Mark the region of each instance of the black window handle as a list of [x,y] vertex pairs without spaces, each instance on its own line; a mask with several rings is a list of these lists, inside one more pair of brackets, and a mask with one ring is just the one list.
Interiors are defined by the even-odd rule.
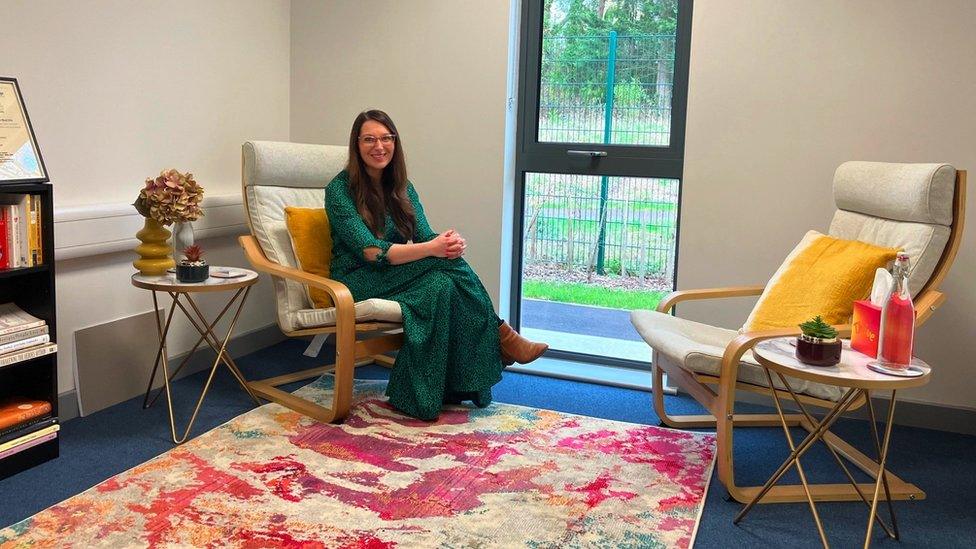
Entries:
[[600,157],[607,157],[607,151],[591,150],[567,150],[567,154],[571,156],[584,156],[593,158]]

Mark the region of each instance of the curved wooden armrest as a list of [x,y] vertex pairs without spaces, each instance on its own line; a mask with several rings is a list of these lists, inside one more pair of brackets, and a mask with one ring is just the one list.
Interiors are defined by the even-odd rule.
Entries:
[[917,297],[915,304],[916,316],[916,327],[921,326],[946,299],[945,295],[942,292],[934,290],[927,290]]
[[675,291],[667,295],[659,304],[656,310],[663,313],[670,311],[673,306],[679,302],[686,301],[749,296],[760,295],[764,289],[764,285],[755,285],[753,286],[743,286]]
[[249,235],[239,236],[239,242],[243,249],[245,257],[256,270],[325,290],[333,300],[337,314],[337,324],[348,315],[349,320],[354,320],[354,301],[351,293],[345,285],[335,280],[305,272],[270,261],[261,249],[255,237]]

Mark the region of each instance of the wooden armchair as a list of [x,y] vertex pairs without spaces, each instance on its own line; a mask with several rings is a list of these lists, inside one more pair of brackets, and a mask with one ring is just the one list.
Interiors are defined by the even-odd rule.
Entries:
[[[751,501],[761,487],[739,487],[735,482],[733,459],[733,433],[735,427],[780,425],[777,414],[736,414],[734,410],[737,389],[769,395],[768,382],[750,351],[757,342],[776,337],[799,335],[799,329],[740,333],[672,316],[670,312],[675,305],[686,301],[761,295],[764,285],[673,292],[660,303],[656,311],[634,311],[630,319],[652,350],[654,408],[664,424],[679,428],[716,428],[718,437],[718,475],[732,498],[741,502]],[[959,248],[964,224],[966,173],[941,164],[899,164],[864,162],[846,162],[837,169],[834,179],[834,199],[837,207],[828,234],[906,250],[914,263],[909,283],[914,295],[918,325],[923,324],[947,298],[938,288],[948,272]],[[663,375],[666,371],[668,380],[691,395],[709,411],[708,415],[670,416],[665,409]],[[804,403],[829,408],[841,397],[839,388],[793,379],[789,381]],[[830,432],[823,439],[834,449],[872,477],[877,479],[878,464]],[[856,500],[862,498],[850,484],[811,485],[812,496],[818,500]],[[778,485],[762,498],[762,503],[806,501],[801,485]],[[888,472],[892,499],[923,499],[923,491]],[[788,416],[790,424],[813,430],[811,425],[801,413]],[[857,485],[863,493],[870,493],[874,483]],[[790,394],[778,387],[776,396],[790,400]],[[840,327],[842,337],[850,336],[850,325]],[[852,409],[864,405],[863,398]]]
[[[329,181],[345,167],[347,153],[346,147],[275,142],[244,142],[242,154],[242,182],[245,208],[251,234],[238,239],[246,257],[255,270],[271,275],[275,291],[278,325],[286,336],[293,337],[335,334],[336,360],[334,364],[247,383],[254,394],[323,422],[341,422],[347,414],[352,400],[354,367],[371,363],[392,366],[393,360],[382,353],[398,349],[402,344],[402,320],[399,303],[375,298],[355,303],[347,287],[337,281],[300,270],[285,223],[285,207],[324,208],[324,188]],[[278,389],[280,385],[317,376],[330,371],[336,376],[332,406],[328,408]],[[308,296],[308,287],[317,287],[327,291],[335,306],[328,309],[314,308]],[[357,337],[370,332],[375,336],[365,340]]]

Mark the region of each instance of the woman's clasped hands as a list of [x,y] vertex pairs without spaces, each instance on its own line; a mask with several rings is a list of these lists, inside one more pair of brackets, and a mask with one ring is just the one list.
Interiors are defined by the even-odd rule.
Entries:
[[449,259],[457,259],[463,255],[466,247],[466,241],[459,233],[451,229],[440,234],[429,242],[433,256]]

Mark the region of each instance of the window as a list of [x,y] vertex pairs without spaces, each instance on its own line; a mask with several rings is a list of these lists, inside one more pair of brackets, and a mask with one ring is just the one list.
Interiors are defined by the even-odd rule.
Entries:
[[548,342],[553,356],[635,366],[647,364],[647,349],[629,323],[629,309],[654,308],[661,297],[674,288],[683,154],[692,2],[680,0],[527,0],[522,4],[518,120],[516,154],[516,234],[511,311],[524,335]]

